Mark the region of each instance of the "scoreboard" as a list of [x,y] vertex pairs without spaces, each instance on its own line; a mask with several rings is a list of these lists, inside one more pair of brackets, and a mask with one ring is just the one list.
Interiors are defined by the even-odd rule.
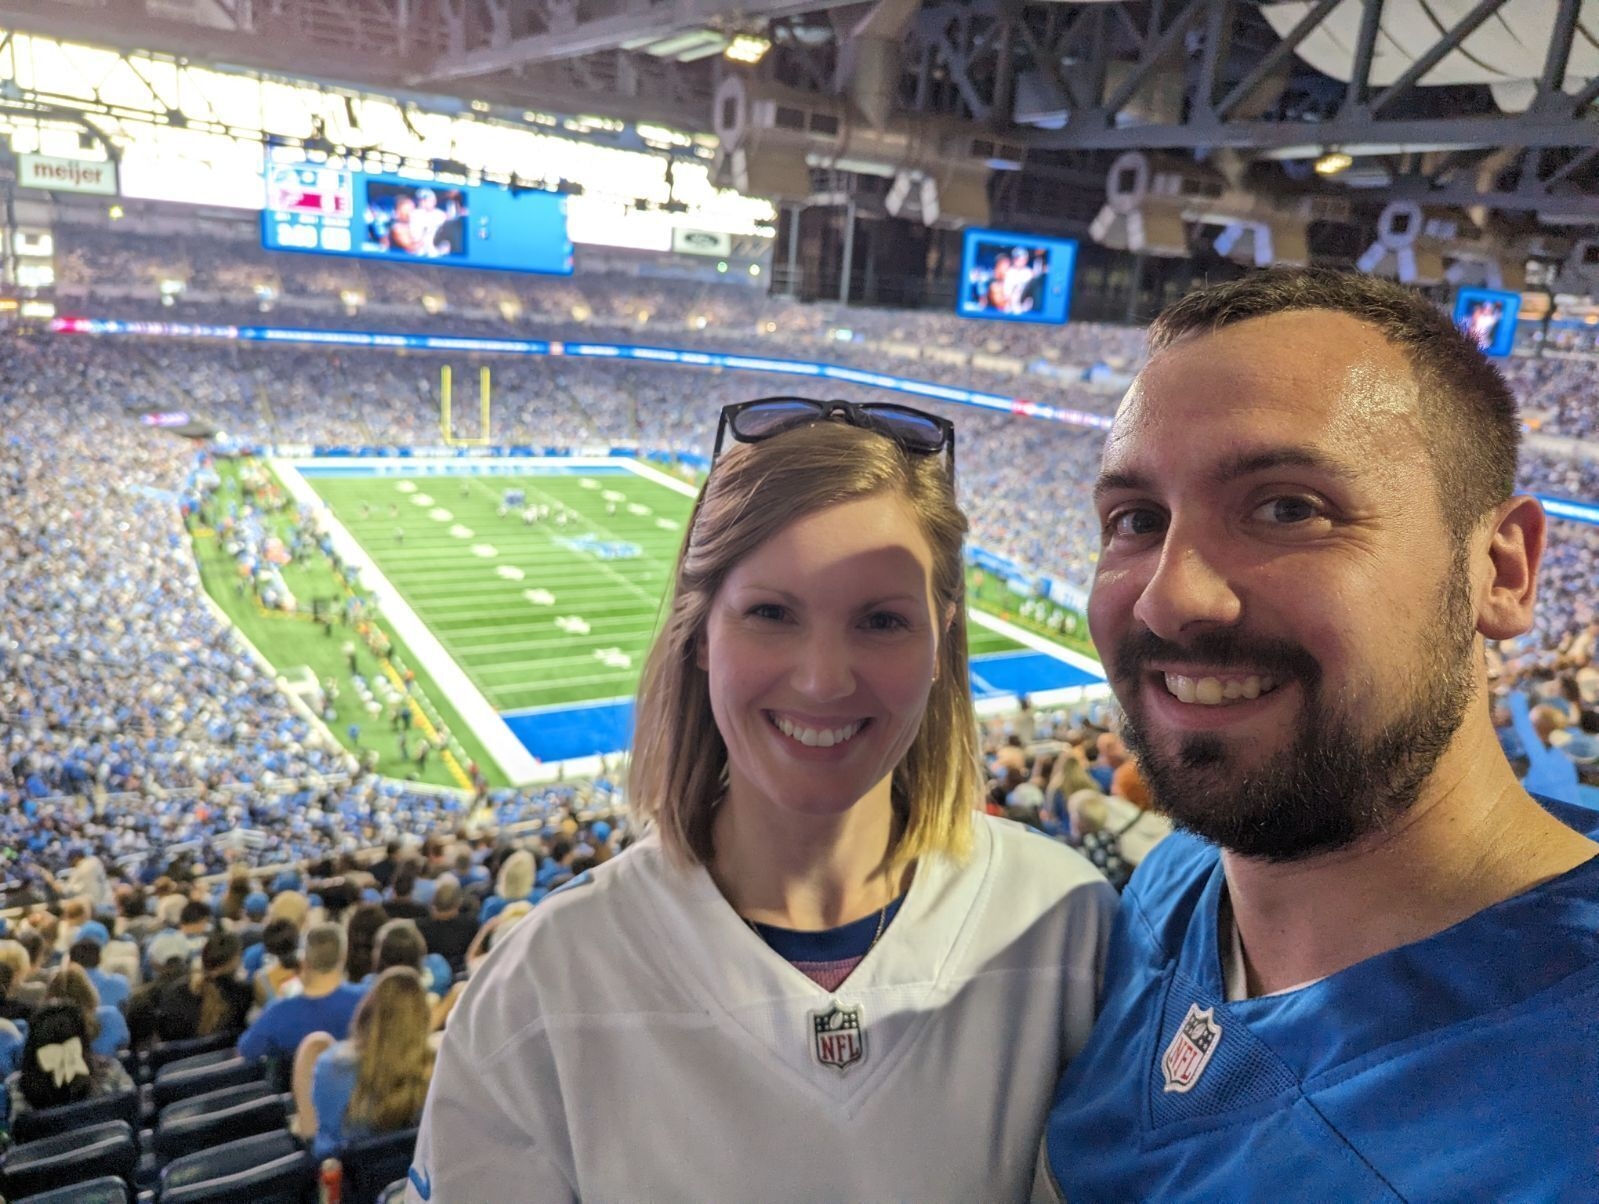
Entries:
[[570,274],[573,269],[572,244],[567,230],[566,197],[555,193],[488,183],[456,185],[386,174],[373,174],[329,163],[269,161],[266,166],[262,237],[266,249],[392,260],[422,260],[445,265],[552,274]]

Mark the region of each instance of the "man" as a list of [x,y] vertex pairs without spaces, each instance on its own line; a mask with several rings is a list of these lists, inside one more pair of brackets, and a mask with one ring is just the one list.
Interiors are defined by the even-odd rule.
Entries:
[[302,1038],[313,1032],[326,1031],[339,1040],[347,1036],[352,1017],[364,993],[361,987],[344,982],[346,947],[344,930],[337,924],[325,923],[314,926],[306,935],[301,967],[302,991],[296,995],[273,1000],[239,1039],[239,1055],[249,1059],[275,1058],[284,1066],[291,1062]]
[[428,908],[412,897],[417,883],[417,870],[413,863],[407,862],[398,869],[392,881],[392,898],[382,904],[390,919],[403,919],[418,920],[428,915]]
[[83,968],[87,977],[95,989],[102,1005],[124,1008],[131,994],[131,986],[127,976],[101,968],[103,948],[109,942],[109,934],[103,925],[96,921],[92,921],[81,928],[77,939],[69,950],[69,960]]
[[1537,501],[1512,495],[1519,429],[1510,392],[1468,338],[1423,299],[1373,279],[1312,271],[1258,274],[1187,297],[1150,329],[1151,356],[1117,413],[1094,494],[1104,536],[1088,615],[1155,804],[1186,830],[1161,842],[1132,878],[1112,939],[1101,1015],[1088,1047],[1067,1069],[1048,1125],[1038,1194],[1074,1200],[1418,1200],[1599,1199],[1599,956],[1597,815],[1529,797],[1503,757],[1490,722],[1483,644],[1529,630],[1545,527]]
[[415,921],[429,951],[443,957],[453,974],[460,974],[465,968],[465,956],[478,927],[475,916],[462,912],[463,893],[458,880],[452,874],[444,874],[439,880],[435,892],[430,915]]

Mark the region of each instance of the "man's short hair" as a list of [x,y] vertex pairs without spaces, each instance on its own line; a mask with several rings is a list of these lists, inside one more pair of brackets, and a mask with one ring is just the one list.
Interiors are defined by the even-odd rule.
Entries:
[[1212,333],[1249,319],[1296,311],[1325,310],[1346,314],[1372,325],[1407,358],[1417,383],[1420,415],[1427,436],[1438,497],[1446,523],[1457,539],[1463,539],[1487,512],[1513,495],[1521,430],[1513,394],[1495,366],[1443,310],[1418,294],[1396,284],[1365,275],[1313,268],[1264,270],[1190,294],[1165,309],[1151,325],[1147,341],[1151,358],[1186,337]]
[[212,918],[212,912],[210,906],[202,901],[190,900],[184,904],[179,914],[179,926],[184,927],[198,923],[209,923]]
[[97,942],[91,939],[79,939],[71,945],[68,954],[70,962],[81,966],[86,970],[96,969],[100,965],[101,957],[101,947]]
[[346,939],[344,929],[336,923],[324,922],[314,926],[306,933],[303,963],[306,970],[313,973],[332,973],[340,971],[344,967],[346,955]]
[[438,912],[449,912],[459,907],[462,899],[462,889],[458,880],[453,875],[447,874],[439,878],[436,885],[432,903],[434,910]]
[[376,934],[373,971],[380,974],[393,966],[403,966],[420,971],[427,950],[425,941],[416,925],[408,919],[397,919],[385,923]]

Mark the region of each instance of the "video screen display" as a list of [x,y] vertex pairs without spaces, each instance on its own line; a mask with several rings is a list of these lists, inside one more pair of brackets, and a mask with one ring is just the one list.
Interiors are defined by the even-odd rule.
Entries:
[[266,171],[266,202],[263,212],[263,244],[267,249],[398,260],[423,259],[447,265],[550,274],[571,274],[573,266],[564,195],[538,190],[512,190],[500,184],[452,185],[389,175],[375,175],[327,164],[269,161]]
[[1456,296],[1454,319],[1457,325],[1470,336],[1487,355],[1493,357],[1509,356],[1513,347],[1521,299],[1520,293],[1479,288],[1462,288]]
[[1077,248],[1076,241],[985,229],[969,229],[964,233],[961,292],[957,301],[957,313],[966,317],[1045,323],[1062,323],[1067,321]]

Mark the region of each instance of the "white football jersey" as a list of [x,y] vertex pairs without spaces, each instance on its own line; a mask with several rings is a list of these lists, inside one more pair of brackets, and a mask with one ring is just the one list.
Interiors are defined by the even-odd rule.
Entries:
[[839,990],[828,993],[772,951],[734,912],[703,867],[677,868],[653,836],[547,899],[494,949],[450,1019],[425,1112],[406,1199],[427,1204],[483,1204],[488,1201],[991,1200],[1027,1198],[1050,1096],[1063,1066],[1089,1036],[1116,897],[1097,870],[1066,847],[1013,823],[977,815],[970,860],[923,859],[895,920]]

